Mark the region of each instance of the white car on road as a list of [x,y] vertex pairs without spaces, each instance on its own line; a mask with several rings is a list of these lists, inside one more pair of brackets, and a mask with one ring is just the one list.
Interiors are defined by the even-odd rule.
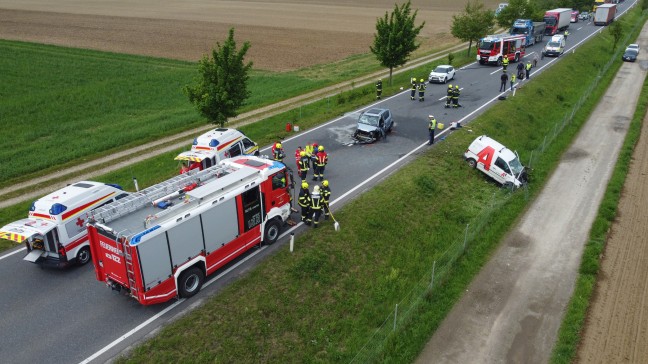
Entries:
[[640,48],[638,44],[629,44],[626,49],[626,51],[629,50],[635,50],[638,54],[640,49]]
[[439,65],[430,73],[429,78],[430,83],[436,82],[441,83],[445,83],[450,80],[454,79],[455,75],[455,70],[453,66],[449,65]]

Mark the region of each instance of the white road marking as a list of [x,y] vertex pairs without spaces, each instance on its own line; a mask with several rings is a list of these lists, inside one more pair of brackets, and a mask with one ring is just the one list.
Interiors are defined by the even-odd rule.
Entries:
[[10,253],[6,254],[2,256],[0,256],[0,260],[4,259],[8,257],[18,253],[27,249],[28,248],[24,247],[22,248],[17,250]]
[[581,27],[579,28],[576,29],[579,30],[583,28],[584,27]]

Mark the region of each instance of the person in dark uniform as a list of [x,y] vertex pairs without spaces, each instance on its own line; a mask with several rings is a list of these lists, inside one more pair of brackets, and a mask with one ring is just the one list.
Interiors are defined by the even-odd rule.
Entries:
[[322,200],[320,192],[320,187],[316,185],[311,195],[311,203],[312,219],[314,228],[318,228],[319,219],[321,215],[323,206]]
[[461,91],[460,92],[460,87],[459,85],[455,85],[455,88],[453,94],[453,108],[457,108],[460,106],[461,106],[458,101]]
[[451,84],[448,85],[446,101],[445,107],[448,108],[451,106],[452,101],[454,93],[453,85]]
[[422,102],[424,101],[424,96],[426,88],[426,85],[424,79],[420,79],[420,81],[418,85],[419,101]]
[[380,79],[379,78],[375,85],[376,89],[376,99],[381,99],[382,89],[382,80]]
[[312,220],[311,219],[310,214],[311,200],[311,196],[308,188],[309,188],[307,181],[303,181],[301,185],[300,193],[299,194],[298,203],[301,208],[301,221],[305,223],[306,225],[310,225]]
[[502,92],[506,91],[507,86],[508,76],[506,72],[504,70],[500,78],[501,80],[500,92]]
[[412,78],[411,81],[411,99],[412,101],[415,100],[416,93],[417,87],[417,83],[416,78]]
[[305,151],[301,151],[303,152],[300,152],[299,171],[300,178],[303,180],[307,178],[307,174],[309,169],[310,162],[310,158],[307,156]]
[[322,198],[322,203],[324,214],[324,220],[328,220],[330,215],[330,211],[329,204],[331,192],[328,180],[324,180],[320,189],[320,193]]
[[429,140],[428,145],[430,145],[434,144],[435,132],[437,126],[437,122],[433,115],[428,115],[429,121],[428,129],[429,133]]

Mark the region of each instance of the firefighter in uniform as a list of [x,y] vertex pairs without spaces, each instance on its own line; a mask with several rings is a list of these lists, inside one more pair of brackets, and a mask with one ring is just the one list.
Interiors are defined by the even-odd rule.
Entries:
[[509,61],[508,57],[505,56],[502,61],[503,72],[504,70],[505,72],[509,63]]
[[310,225],[312,220],[310,216],[311,196],[308,188],[309,188],[307,181],[303,181],[301,185],[300,193],[299,194],[298,203],[301,208],[301,221],[305,223],[306,225]]
[[273,150],[273,159],[280,162],[283,162],[284,157],[285,159],[285,154],[283,149],[281,143],[277,142],[274,147]]
[[437,122],[433,115],[428,115],[429,120],[429,124],[428,128],[429,134],[429,140],[428,145],[432,145],[434,143],[435,131],[437,126]]
[[311,162],[311,167],[312,165],[314,172],[316,167],[317,155],[319,146],[318,143],[313,143],[312,146],[312,151],[310,156]]
[[381,99],[382,89],[382,81],[383,80],[379,79],[378,80],[375,86],[376,86],[376,99]]
[[424,79],[420,79],[418,86],[419,101],[422,102],[424,101],[424,96],[426,88],[426,85]]
[[311,198],[311,207],[312,219],[314,228],[318,228],[319,219],[321,215],[323,206],[320,191],[320,187],[315,184]]
[[453,87],[452,84],[449,84],[448,87],[446,101],[445,107],[448,108],[451,106],[452,100],[454,93]]
[[331,191],[330,189],[328,180],[324,180],[321,185],[320,192],[322,200],[322,204],[324,213],[324,219],[328,221],[330,214],[330,209],[329,204]]
[[324,178],[324,173],[325,167],[328,162],[328,155],[324,150],[324,146],[319,146],[318,151],[316,155],[317,159],[315,163],[313,180],[319,179],[321,182]]
[[460,92],[460,87],[459,85],[455,85],[455,88],[453,94],[453,108],[457,108],[460,106],[461,106],[458,101],[461,91]]
[[416,78],[412,78],[411,83],[411,93],[410,97],[412,101],[415,100],[416,92],[417,89],[417,85]]
[[302,180],[306,179],[309,168],[309,162],[310,158],[307,156],[305,151],[300,152],[299,169],[299,173],[300,177]]
[[530,73],[532,66],[532,65],[531,61],[528,61],[525,67],[526,74],[526,78],[527,80],[530,79]]

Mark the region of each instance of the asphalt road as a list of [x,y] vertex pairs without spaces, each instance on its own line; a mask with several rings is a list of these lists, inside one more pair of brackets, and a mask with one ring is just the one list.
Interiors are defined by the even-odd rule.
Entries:
[[[155,331],[166,322],[192,308],[230,282],[254,267],[256,263],[276,250],[286,248],[288,234],[304,228],[301,224],[284,232],[283,238],[272,246],[255,250],[212,276],[201,292],[193,298],[150,307],[142,306],[134,300],[114,292],[95,280],[91,265],[61,271],[42,268],[22,260],[25,253],[18,248],[0,256],[0,275],[4,278],[0,284],[0,358],[7,363],[50,362],[62,363],[101,362],[108,360]],[[293,166],[291,158],[296,146],[315,141],[325,147],[331,158],[325,174],[331,185],[334,210],[372,186],[427,148],[427,114],[434,114],[438,121],[448,124],[461,119],[464,125],[481,112],[497,103],[500,71],[496,66],[484,66],[474,63],[458,70],[454,83],[463,88],[460,100],[462,108],[444,109],[446,85],[428,85],[425,102],[410,101],[408,92],[404,92],[336,119],[282,142],[289,155],[287,159],[289,166]],[[389,108],[394,113],[395,126],[387,140],[368,145],[354,144],[351,138],[359,112],[373,106]],[[566,53],[586,38],[602,28],[580,22],[571,25]],[[553,63],[559,61],[560,57],[541,60],[534,72],[541,72]],[[543,45],[539,44],[529,47],[528,52],[539,52]],[[437,132],[437,139],[444,138],[450,131]],[[621,4],[622,11],[631,3]],[[428,75],[413,75],[420,78]]]

